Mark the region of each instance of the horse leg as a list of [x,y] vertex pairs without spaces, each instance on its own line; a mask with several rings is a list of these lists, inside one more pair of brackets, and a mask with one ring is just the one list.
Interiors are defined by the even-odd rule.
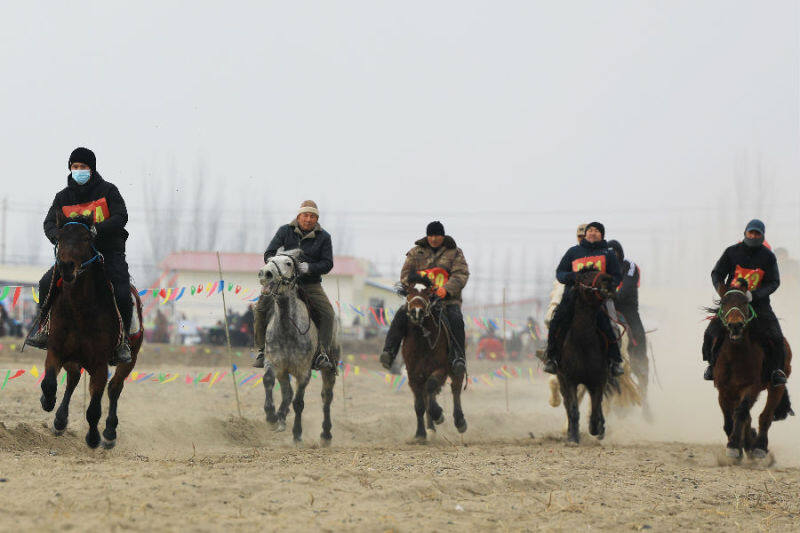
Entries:
[[464,433],[467,429],[467,425],[462,408],[461,401],[461,391],[464,377],[463,376],[456,378],[451,378],[451,390],[453,398],[453,402],[454,408],[453,413],[455,426],[459,433]]
[[41,383],[42,395],[40,398],[41,405],[44,411],[49,412],[53,410],[56,404],[57,376],[62,366],[60,360],[52,349],[48,348],[45,364],[45,375]]
[[561,387],[561,392],[567,416],[568,422],[567,438],[569,443],[576,445],[579,443],[579,411],[577,395],[577,386],[573,383],[566,383],[564,379],[559,376],[559,380]]
[[90,396],[90,402],[86,412],[86,419],[89,425],[89,430],[86,435],[85,439],[87,444],[90,448],[95,448],[99,445],[101,438],[98,428],[98,424],[101,417],[101,403],[103,394],[108,377],[107,365],[103,364],[88,371],[90,378],[89,386]]
[[604,438],[605,428],[605,422],[602,409],[603,391],[603,387],[599,385],[595,385],[590,391],[591,406],[590,427],[590,434],[596,436],[597,440],[602,440]]
[[277,376],[277,377],[281,390],[282,400],[278,410],[277,417],[278,417],[276,431],[284,431],[286,426],[286,419],[292,399],[293,395],[289,374],[285,371]]
[[304,396],[310,375],[309,373],[302,381],[298,380],[296,392],[292,403],[294,412],[293,435],[293,439],[296,444],[302,442],[302,413],[304,409]]
[[321,438],[321,442],[323,446],[329,445],[332,438],[331,430],[332,426],[331,419],[331,404],[334,396],[333,392],[336,379],[336,375],[334,371],[325,369],[322,373],[322,391],[321,393],[323,405],[323,418]]
[[55,435],[62,435],[67,425],[68,420],[69,406],[72,395],[80,380],[80,366],[76,363],[71,362],[64,365],[67,375],[67,381],[64,396],[55,416],[53,423],[52,430]]
[[734,401],[728,396],[720,392],[718,395],[718,401],[723,415],[724,423],[723,427],[726,437],[730,438],[733,428],[734,421],[733,417]]
[[426,393],[428,401],[429,428],[435,431],[434,423],[438,425],[444,422],[444,414],[443,410],[436,400],[437,395],[441,389],[443,383],[446,378],[446,373],[442,371],[438,371],[429,377],[426,383]]
[[414,406],[417,419],[417,430],[415,436],[416,441],[424,442],[427,436],[424,421],[424,417],[426,410],[425,401],[425,397],[422,384],[415,383],[410,385],[414,394]]
[[750,416],[749,412],[752,405],[748,396],[743,395],[739,403],[733,410],[733,427],[727,445],[727,456],[735,458],[741,458],[742,454],[743,442],[744,435],[746,428],[749,428],[749,420]]
[[265,361],[265,370],[262,381],[265,391],[265,400],[264,409],[266,416],[266,420],[269,425],[274,427],[277,422],[277,417],[274,405],[273,396],[273,391],[275,383],[275,373],[274,369],[269,361]]
[[782,398],[785,393],[785,384],[778,387],[768,387],[768,393],[765,406],[759,417],[759,426],[758,433],[753,444],[752,455],[756,458],[765,458],[768,450],[768,432],[774,418],[775,411]]
[[107,415],[105,428],[102,435],[102,445],[106,450],[115,447],[117,436],[116,430],[118,425],[118,418],[117,413],[118,401],[124,387],[124,381],[130,373],[135,363],[126,363],[118,366],[108,385],[109,410]]

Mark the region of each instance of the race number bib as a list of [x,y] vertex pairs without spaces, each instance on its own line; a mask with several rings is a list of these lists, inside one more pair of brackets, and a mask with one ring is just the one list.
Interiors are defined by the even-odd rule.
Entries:
[[79,216],[94,216],[94,223],[99,223],[109,218],[110,214],[105,197],[88,203],[69,206],[64,206],[62,209],[63,214],[69,218],[75,218]]
[[748,285],[748,290],[752,291],[758,288],[763,280],[765,272],[761,268],[751,269],[745,268],[737,264],[731,282],[731,286],[735,286],[738,279],[742,278],[746,280]]
[[598,256],[593,256],[577,259],[572,262],[572,272],[578,272],[585,268],[593,268],[604,273],[606,272],[606,258],[603,254]]
[[418,271],[418,274],[429,278],[432,282],[434,287],[439,288],[443,287],[447,282],[449,278],[449,274],[448,271],[440,267],[431,268]]

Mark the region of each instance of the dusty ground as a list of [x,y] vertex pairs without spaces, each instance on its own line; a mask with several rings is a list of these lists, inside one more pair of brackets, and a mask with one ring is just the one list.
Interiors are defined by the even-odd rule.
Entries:
[[[775,463],[768,467],[747,462],[731,467],[719,459],[724,443],[713,387],[699,380],[701,368],[693,356],[677,358],[662,345],[659,382],[652,391],[654,422],[648,425],[637,412],[608,416],[608,434],[602,444],[585,434],[580,448],[565,448],[561,435],[564,411],[547,406],[545,378],[510,380],[508,412],[502,383],[476,385],[463,394],[469,429],[462,439],[451,424],[449,391],[442,399],[449,418],[427,445],[410,444],[415,427],[411,396],[406,387],[396,391],[366,365],[359,376],[347,376],[345,402],[338,382],[334,404],[334,445],[328,449],[318,447],[321,418],[318,380],[312,384],[306,402],[305,443],[294,447],[290,433],[274,433],[266,427],[262,411],[263,387],[247,384],[240,390],[244,419],[237,419],[230,379],[213,385],[138,383],[128,384],[122,396],[118,447],[110,452],[85,448],[81,391],[75,393],[68,434],[55,438],[46,428],[53,416],[40,410],[35,380],[27,375],[8,383],[0,398],[0,530],[98,529],[123,530],[364,530],[368,531],[644,529],[665,530],[800,530],[800,432],[795,418],[774,426],[771,445]],[[222,369],[210,366],[208,353],[193,366],[190,359],[146,346],[138,370],[187,373]],[[42,352],[11,354],[7,348],[0,355],[0,369],[41,366]],[[495,367],[472,365],[474,374]]]

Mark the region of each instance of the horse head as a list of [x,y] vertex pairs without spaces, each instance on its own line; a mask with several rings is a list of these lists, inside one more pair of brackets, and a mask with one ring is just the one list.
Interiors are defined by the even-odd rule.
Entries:
[[728,331],[731,341],[739,341],[743,336],[747,324],[756,316],[746,292],[736,289],[731,289],[724,293],[720,301],[720,306],[717,313],[722,323]]
[[301,259],[302,250],[297,249],[286,251],[281,247],[274,256],[269,259],[264,267],[261,268],[258,275],[259,281],[263,287],[270,291],[281,292],[290,287],[293,288],[299,275],[298,269],[298,265]]
[[432,282],[428,277],[413,272],[409,277],[403,288],[406,296],[407,310],[410,321],[415,325],[420,325],[429,312],[434,290]]
[[613,278],[609,275],[593,268],[585,268],[576,273],[576,280],[575,287],[581,297],[588,302],[600,302],[614,296]]
[[70,284],[94,262],[102,257],[96,249],[94,245],[96,234],[93,216],[81,216],[68,218],[59,213],[57,217],[57,225],[59,229],[55,257],[58,270],[65,283]]

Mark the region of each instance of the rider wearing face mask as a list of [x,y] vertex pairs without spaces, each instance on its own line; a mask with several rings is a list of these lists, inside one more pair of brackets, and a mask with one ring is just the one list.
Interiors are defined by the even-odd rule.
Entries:
[[[113,286],[115,299],[122,319],[125,334],[129,331],[132,317],[132,296],[130,290],[130,278],[125,255],[125,247],[128,234],[125,228],[128,218],[125,202],[116,186],[104,180],[96,168],[96,155],[88,148],[78,147],[71,153],[68,163],[70,173],[67,178],[67,187],[57,193],[43,223],[45,235],[52,244],[56,245],[58,237],[57,215],[61,213],[66,219],[82,215],[93,215],[96,234],[94,243],[96,250],[103,255],[103,263],[106,275]],[[46,350],[48,337],[44,322],[52,300],[57,296],[57,284],[53,278],[53,267],[44,274],[39,284],[40,317],[25,344]],[[123,340],[109,364],[126,363],[131,361],[131,355],[127,340],[127,335],[123,335]]]
[[[416,241],[415,246],[406,255],[406,259],[401,271],[401,280],[404,284],[409,276],[415,272],[429,276],[436,288],[436,294],[442,301],[444,308],[443,316],[447,322],[450,333],[450,356],[453,373],[459,376],[466,372],[465,351],[465,330],[461,306],[461,295],[469,277],[469,269],[462,251],[451,236],[447,236],[442,223],[434,220],[426,227],[426,237]],[[390,369],[405,336],[408,320],[405,305],[400,307],[392,320],[386,337],[384,349],[380,356],[380,362],[386,369]]]
[[[557,267],[556,274],[557,280],[566,286],[561,302],[555,310],[549,326],[545,365],[542,370],[552,374],[556,374],[560,355],[560,350],[574,315],[576,273],[584,268],[594,268],[611,276],[614,288],[621,282],[622,276],[615,252],[610,248],[605,240],[605,226],[599,222],[590,222],[585,229],[585,235],[578,245],[571,247],[565,254]],[[618,376],[623,373],[621,353],[616,339],[616,335],[606,314],[598,311],[597,326],[608,341],[608,353],[611,375]]]
[[[776,257],[765,245],[765,224],[761,221],[755,218],[746,225],[743,242],[727,247],[711,272],[712,284],[721,296],[726,290],[737,289],[748,292],[755,315],[751,327],[756,334],[765,350],[764,372],[774,386],[786,383],[786,376],[783,370],[785,358],[784,338],[778,320],[771,307],[769,296],[780,286],[780,278]],[[713,368],[724,331],[724,327],[719,317],[714,317],[709,323],[705,333],[702,350],[703,358],[709,365],[704,374],[704,379],[713,380]]]

